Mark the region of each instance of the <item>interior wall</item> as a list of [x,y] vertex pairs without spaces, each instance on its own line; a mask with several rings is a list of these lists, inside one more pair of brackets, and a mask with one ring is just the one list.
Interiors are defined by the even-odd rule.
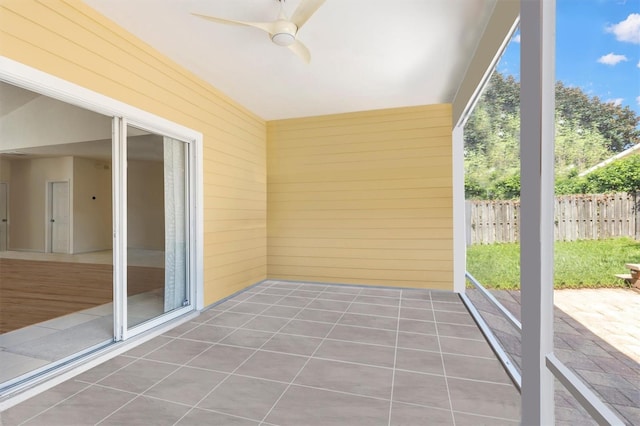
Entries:
[[[0,138],[3,150],[10,150],[81,142],[111,138],[111,118],[46,96],[39,96],[0,118]],[[34,125],[33,117],[38,117],[37,125]]]
[[4,56],[198,131],[204,136],[204,303],[209,304],[266,278],[266,127],[265,122],[174,62],[164,56],[78,0],[59,2],[37,2],[33,0],[0,2],[0,55]]
[[0,182],[9,182],[10,180],[10,170],[11,164],[10,160],[9,160],[5,158],[0,158]]
[[109,162],[92,159],[73,157],[73,236],[74,240],[73,249],[74,253],[81,253],[104,250],[110,250],[112,246],[112,196],[111,167]]
[[164,171],[162,162],[156,161],[127,160],[127,172],[128,184],[127,188],[128,202],[128,225],[127,236],[129,248],[153,250],[165,250],[164,235],[165,230],[164,215],[165,210],[164,203]]
[[453,263],[452,158],[451,104],[395,109],[268,122],[268,278],[341,283],[350,283],[452,290]]
[[12,160],[11,164],[10,215],[11,219],[10,228],[10,250],[19,250],[45,252],[46,218],[46,194],[48,181],[69,181],[69,194],[71,199],[73,188],[73,157],[59,157],[57,158],[43,158]]

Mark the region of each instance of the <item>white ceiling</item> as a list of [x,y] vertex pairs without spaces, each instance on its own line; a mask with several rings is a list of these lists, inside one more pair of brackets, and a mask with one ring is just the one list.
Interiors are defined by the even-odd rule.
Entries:
[[[466,74],[496,4],[496,0],[327,0],[298,33],[298,37],[311,51],[311,64],[306,64],[287,49],[273,44],[266,33],[254,28],[219,24],[192,16],[191,12],[244,21],[272,21],[278,16],[279,6],[278,0],[83,0],[89,5],[175,61],[179,63],[262,118],[268,120],[395,107],[453,102]],[[290,16],[300,0],[286,0],[285,9]]]
[[[111,160],[112,154],[111,129],[111,117],[103,115],[0,81],[0,157],[17,160],[49,157],[72,156],[103,160]],[[128,125],[127,130],[128,140],[127,159],[154,161],[163,161],[163,148],[162,137]],[[30,122],[29,126],[23,125]]]

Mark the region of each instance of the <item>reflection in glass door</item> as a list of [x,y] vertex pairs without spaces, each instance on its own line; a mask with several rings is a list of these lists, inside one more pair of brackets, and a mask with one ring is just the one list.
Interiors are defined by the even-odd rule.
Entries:
[[127,324],[130,328],[182,307],[189,305],[188,271],[188,144],[171,138],[127,126]]

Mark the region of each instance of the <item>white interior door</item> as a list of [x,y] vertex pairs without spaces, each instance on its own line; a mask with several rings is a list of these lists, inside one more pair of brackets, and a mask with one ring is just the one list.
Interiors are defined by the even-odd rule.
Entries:
[[0,183],[0,251],[6,251],[8,244],[8,187],[7,183]]
[[69,242],[70,238],[69,215],[70,210],[69,205],[69,186],[68,182],[51,182],[50,187],[50,193],[51,207],[50,211],[51,249],[52,253],[69,253]]

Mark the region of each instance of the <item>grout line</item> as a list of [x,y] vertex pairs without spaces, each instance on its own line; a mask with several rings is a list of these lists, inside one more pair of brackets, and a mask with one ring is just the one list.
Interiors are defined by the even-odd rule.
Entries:
[[[397,362],[398,343],[400,332],[400,317],[401,309],[398,309],[398,315],[396,325],[396,336],[394,352],[393,369],[392,373],[391,390],[388,421],[388,426],[391,426],[392,413],[393,407],[393,400],[395,385],[396,366]],[[402,306],[402,290],[400,290],[400,306]]]
[[[301,357],[308,357],[319,360],[378,368],[383,369],[392,369],[392,367],[376,364],[370,364],[353,361],[290,352],[286,352],[268,349],[262,347],[258,349],[264,352]],[[139,360],[138,359],[176,366],[185,366],[185,367],[228,374],[230,372],[211,368],[201,367],[190,365],[174,363],[166,361],[131,357],[135,360]],[[324,341],[331,341],[365,345],[374,346],[384,348],[392,348],[393,346],[382,345],[378,344],[354,342],[348,340],[325,338]],[[465,377],[449,376],[451,378],[484,383],[501,384],[507,384],[509,383],[496,382],[469,378]],[[241,349],[255,350],[257,348],[218,342],[213,345],[223,346]],[[396,371],[400,371],[414,373],[444,377],[442,374],[429,373],[420,371],[396,368]],[[441,353],[462,356],[486,360],[492,360],[496,358],[482,357],[446,352]],[[322,338],[309,336],[284,333],[275,333],[292,336],[309,338],[317,340],[322,340]],[[406,349],[418,352],[435,353],[439,353],[438,351],[434,351],[401,347],[397,349]],[[75,379],[77,381],[89,384],[98,384],[100,383],[87,382]],[[210,343],[202,341],[195,342]]]
[[[209,342],[209,346],[204,349],[200,352],[184,363],[180,364],[174,364],[177,368],[173,371],[158,381],[152,384],[141,392],[137,393],[120,389],[114,388],[120,391],[137,394],[137,396],[132,399],[101,419],[96,425],[100,424],[124,408],[131,403],[137,398],[142,395],[156,385],[161,383],[165,380],[183,367],[189,362],[202,354],[208,350],[212,346]],[[139,358],[134,362],[137,362],[141,360],[149,362],[159,362],[152,359],[143,358]],[[114,374],[115,372],[110,374],[99,380],[99,382]],[[96,386],[108,387],[97,383],[93,384]],[[148,354],[155,352],[154,350]]]
[[[442,348],[438,331],[438,323],[439,322],[435,321],[435,328],[440,355],[443,369],[445,384],[447,392],[448,399],[450,407],[450,412],[453,424],[453,426],[456,426],[455,416],[453,410],[453,405],[451,397],[451,394],[448,381],[444,359],[442,352]],[[433,308],[433,300],[431,300],[431,304]],[[434,320],[436,319],[434,313]]]
[[[173,424],[176,424],[191,412],[196,407],[231,377],[239,369],[260,350],[265,345],[281,330],[289,324],[295,317],[292,317],[275,332],[273,332],[270,338],[263,342],[261,346],[257,348],[251,348],[254,352],[249,356],[241,363],[231,372],[226,372],[227,376],[216,385],[189,410],[179,419]],[[274,304],[264,310],[268,309],[273,306],[277,306]],[[283,295],[282,298],[289,296],[287,295]],[[291,292],[295,290],[297,287],[293,289],[292,288]],[[312,299],[309,303],[310,303],[316,299]],[[260,378],[262,380],[266,380],[264,379]],[[260,315],[258,314],[256,317]]]
[[[290,382],[262,419],[259,425],[262,425],[278,403],[307,365],[322,345],[326,339],[331,333],[335,328],[346,312],[353,303],[352,301],[340,317],[332,327],[325,335],[325,336],[320,343],[309,357]],[[362,288],[358,294],[358,295],[362,292]]]
[[[206,352],[211,347],[217,343],[215,342],[202,342],[208,344],[208,346],[185,362],[180,364],[174,363],[170,363],[178,366],[178,368],[157,382],[154,383],[142,392],[136,395],[140,396],[153,387],[163,382],[167,378],[196,358]],[[99,421],[97,424],[100,424],[112,416],[132,402],[136,397],[129,401],[112,412]],[[243,301],[237,302],[239,303],[234,304],[214,317],[214,318],[225,312],[234,312],[228,310],[244,302]],[[166,344],[146,354],[145,357],[157,351],[172,342],[167,342]],[[234,329],[219,340],[223,340],[225,338],[236,332],[238,328]],[[139,358],[139,360],[156,361],[151,358]],[[114,372],[99,380],[101,381],[115,373]],[[192,329],[181,334],[180,337],[192,331]],[[269,308],[272,305],[266,305],[263,311]],[[171,340],[173,341],[178,340],[179,336]],[[243,325],[252,320],[253,319],[248,319]],[[186,412],[185,415],[192,411],[193,408]],[[254,318],[259,316],[259,312],[258,314],[254,314]],[[201,324],[195,328],[199,327],[205,324]],[[221,383],[227,379],[225,378]],[[283,298],[287,296],[282,296]]]
[[[79,382],[87,385],[83,387],[83,388],[73,393],[67,397],[50,406],[38,412],[34,415],[24,420],[19,423],[21,425],[50,410],[56,406],[68,400],[78,394],[84,391],[92,386],[92,384],[88,384],[85,382]],[[2,413],[0,411],[0,419],[1,421],[1,415]],[[2,424],[0,421],[0,426]]]
[[[192,411],[206,398],[233,375],[242,377],[253,378],[254,377],[235,373],[240,368],[260,350],[267,352],[278,353],[308,358],[296,375],[290,382],[283,382],[257,377],[255,379],[288,384],[259,424],[267,425],[266,419],[311,360],[316,359],[392,370],[391,396],[389,412],[389,424],[391,420],[391,412],[393,399],[395,371],[415,372],[396,368],[396,362],[401,320],[412,321],[417,321],[421,323],[431,322],[435,324],[438,345],[443,367],[444,376],[420,372],[414,373],[444,377],[450,404],[450,410],[455,426],[455,419],[449,387],[448,378],[453,378],[483,383],[493,383],[503,385],[509,384],[449,376],[446,373],[440,337],[445,337],[473,341],[484,341],[480,340],[453,336],[440,336],[438,324],[447,324],[463,327],[476,328],[476,325],[439,322],[431,321],[408,318],[402,318],[402,309],[419,310],[435,312],[434,303],[449,303],[453,305],[457,302],[435,300],[431,297],[427,299],[412,299],[405,296],[404,300],[420,301],[431,305],[431,309],[425,308],[402,307],[404,292],[400,289],[398,305],[391,305],[368,303],[362,303],[356,300],[360,296],[387,298],[391,299],[396,297],[377,295],[361,295],[366,287],[359,288],[358,293],[347,293],[333,292],[330,285],[315,286],[310,289],[305,289],[305,285],[292,283],[287,285],[277,281],[267,280],[255,286],[251,287],[251,291],[246,291],[250,296],[238,301],[230,298],[224,309],[214,307],[210,311],[218,313],[203,323],[194,322],[194,327],[176,336],[158,336],[166,338],[167,342],[139,357],[131,357],[132,361],[101,378],[103,380],[129,366],[138,360],[145,360],[173,365],[178,367],[161,380],[155,383],[141,393],[137,393],[114,388],[116,390],[137,395],[101,420],[99,424],[129,404],[139,396],[174,374],[182,368],[191,368],[217,372],[228,375],[194,405],[167,401],[173,403],[192,407],[178,421],[178,422]],[[335,341],[382,347],[392,347],[388,345],[329,338],[328,336],[338,325],[348,327],[379,330],[390,332],[394,330],[338,323],[347,315],[360,315],[375,318],[395,318],[379,315],[346,311],[354,304],[369,305],[373,307],[393,307],[399,309],[396,318],[396,342],[394,348],[394,360],[393,367],[388,367],[314,356],[325,341]],[[254,352],[248,357],[230,373],[198,367],[188,366],[187,363],[199,356],[213,346],[218,345],[243,348],[248,347],[219,343],[224,339],[239,330],[254,330],[246,327],[250,322],[261,316],[273,318],[287,319],[286,323],[276,331],[255,330],[273,334],[259,348],[250,348]],[[322,312],[333,312],[341,314],[323,338],[289,333],[283,333],[280,331],[294,320],[322,324],[333,324],[329,322],[299,319],[298,317],[305,309]],[[180,364],[144,358],[178,339],[190,341],[208,343],[208,347],[184,363]],[[320,340],[312,354],[308,355],[262,349],[276,334],[298,336]],[[181,337],[203,325],[234,329],[216,342],[187,339]],[[224,313],[234,313],[240,315],[246,315],[248,319],[238,326],[231,326],[217,325],[211,322]],[[74,380],[86,386],[59,402],[41,411],[23,422],[27,422],[78,394],[92,387],[111,388],[100,384],[76,380]],[[342,303],[348,305],[344,311],[337,311],[309,308],[310,304],[316,300]],[[252,302],[251,298],[257,295],[267,295],[270,288],[279,292],[288,290],[288,294],[270,294],[280,298],[275,302],[271,304],[259,302]],[[297,309],[296,313],[288,318],[262,314],[273,307]],[[238,312],[230,310],[243,303],[265,305],[264,309],[258,313],[246,312]],[[299,384],[297,386],[362,397],[387,401],[387,399],[371,396]],[[279,302],[288,297],[299,299],[309,299],[308,303],[302,307],[296,306],[278,305]],[[350,301],[322,298],[328,294],[343,294],[354,298]],[[315,297],[297,296],[291,294],[297,291],[307,291],[317,293]],[[209,409],[202,409],[209,411],[216,412],[233,417],[246,419],[240,416]],[[453,355],[464,356],[471,358],[494,359],[491,358],[452,353]],[[465,413],[493,419],[502,418],[469,413]],[[449,311],[438,309],[439,312],[463,313],[456,311]],[[420,349],[408,348],[415,351],[434,352]],[[405,403],[412,405],[429,407],[428,405]],[[434,334],[414,333],[421,335],[432,335]],[[121,355],[129,358],[126,353]],[[155,399],[164,400],[149,396]],[[218,306],[222,307],[223,303]]]

